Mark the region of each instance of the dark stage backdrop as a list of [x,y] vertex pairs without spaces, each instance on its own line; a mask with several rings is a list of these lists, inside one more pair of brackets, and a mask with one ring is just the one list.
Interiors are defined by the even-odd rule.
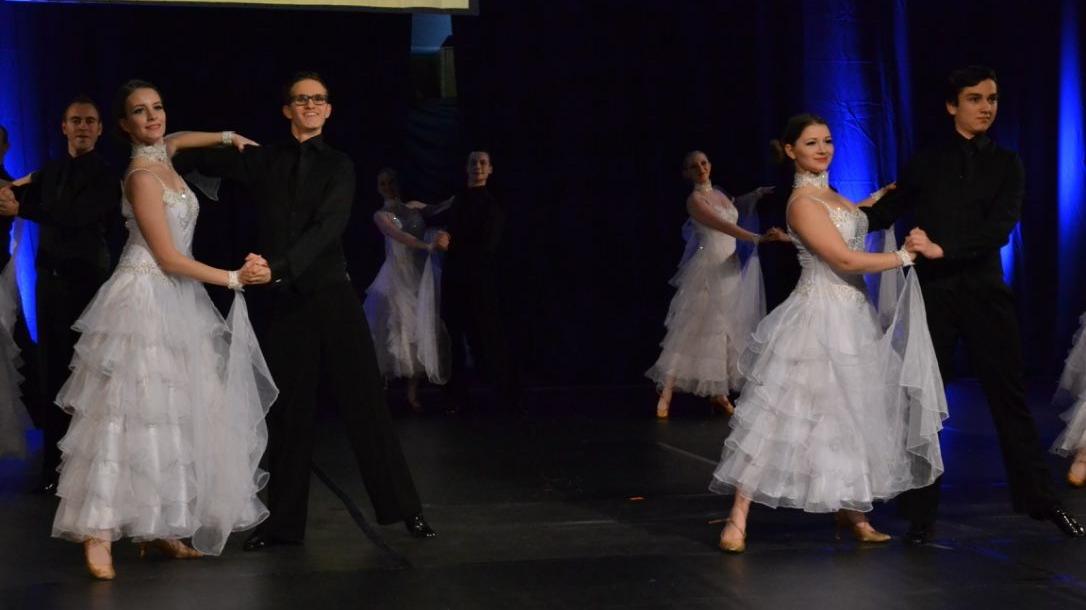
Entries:
[[[81,91],[93,97],[108,116],[118,85],[132,77],[148,80],[160,87],[166,100],[169,130],[235,130],[263,143],[289,138],[289,125],[281,113],[283,82],[298,70],[316,70],[329,82],[334,110],[325,133],[329,142],[355,159],[358,181],[356,213],[345,240],[354,281],[364,287],[378,268],[384,248],[369,218],[381,201],[375,192],[373,176],[381,165],[401,163],[410,90],[410,15],[344,11],[262,10],[234,8],[31,4],[5,3],[0,4],[0,33],[8,34],[3,43],[3,87],[15,87],[2,97],[15,97],[17,106],[9,111],[14,159],[20,172],[32,170],[47,155],[60,155],[65,145],[60,129],[60,116],[69,98]],[[237,267],[252,244],[249,217],[244,205],[204,204],[194,246],[198,258],[226,268]],[[121,170],[127,162],[128,146],[108,134],[100,141],[101,149]],[[226,200],[238,200],[227,185]],[[115,122],[107,119],[107,132]]]
[[[1024,156],[1029,187],[1013,272],[1032,373],[1052,373],[1068,347],[1074,314],[1086,309],[1086,287],[1059,278],[1068,257],[1086,257],[1086,240],[1060,252],[1057,188],[1062,3],[1056,0],[1026,2],[774,1],[482,0],[479,16],[454,17],[460,116],[463,149],[488,147],[496,167],[492,186],[512,211],[506,246],[507,307],[529,384],[643,384],[642,373],[655,359],[672,288],[667,284],[682,251],[680,232],[688,188],[679,176],[682,153],[695,147],[706,151],[714,163],[714,181],[735,194],[778,180],[779,169],[768,162],[767,145],[789,114],[807,109],[828,115],[839,138],[834,182],[850,195],[889,181],[912,150],[948,130],[939,83],[951,66],[985,62],[999,71],[1003,98],[994,137]],[[19,118],[12,135],[26,170],[35,157],[60,150],[59,114],[65,100],[80,90],[107,102],[120,81],[135,75],[157,82],[167,95],[172,129],[234,129],[266,142],[287,135],[279,111],[279,83],[297,68],[316,68],[331,81],[334,105],[328,138],[355,158],[359,176],[356,210],[348,237],[352,277],[362,289],[382,261],[382,244],[371,222],[373,173],[382,165],[410,165],[408,115],[412,103],[409,70],[410,18],[405,15],[315,11],[7,4],[0,4],[4,85],[19,88],[0,95],[0,115]],[[209,206],[203,210],[198,246],[200,254],[223,266],[246,251],[246,216],[229,206]],[[112,143],[108,150],[120,161],[126,151]]]
[[[541,380],[559,383],[630,383],[654,362],[672,289],[667,283],[683,250],[680,234],[688,188],[679,174],[683,152],[698,147],[714,162],[714,181],[734,194],[777,181],[778,169],[768,162],[766,145],[790,114],[810,110],[828,117],[837,136],[838,158],[830,177],[848,195],[864,194],[893,179],[910,152],[950,130],[940,86],[950,68],[971,63],[991,64],[1000,76],[1002,101],[993,137],[1021,153],[1029,175],[1018,249],[1008,263],[1020,301],[1030,373],[1051,373],[1068,350],[1075,316],[1086,308],[1086,281],[1058,277],[1060,269],[1086,256],[1086,239],[1061,253],[1057,248],[1057,120],[1061,79],[1059,1],[1007,2],[715,1],[651,2],[558,0],[482,1],[479,18],[454,18],[461,100],[468,135],[494,151],[495,181],[513,211],[510,288],[528,368]],[[859,146],[867,160],[841,171],[845,156]],[[866,189],[840,181],[859,172],[870,181]],[[1057,284],[1063,282],[1066,304],[1057,306]],[[1078,171],[1085,171],[1079,143]]]

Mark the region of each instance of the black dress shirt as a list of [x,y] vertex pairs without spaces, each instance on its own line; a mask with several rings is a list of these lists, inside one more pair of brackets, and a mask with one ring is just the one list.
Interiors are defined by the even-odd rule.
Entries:
[[950,139],[920,152],[912,158],[897,183],[897,187],[872,207],[861,209],[868,215],[871,231],[887,228],[905,212],[915,212],[915,225],[927,232],[930,240],[942,247],[945,257],[935,261],[919,258],[917,266],[921,279],[939,279],[963,274],[1002,281],[1001,247],[1008,243],[1010,234],[1019,220],[1024,192],[1024,168],[1017,153],[1000,147],[984,134],[969,140],[955,132]]
[[484,186],[465,188],[455,195],[449,208],[428,218],[428,224],[444,224],[451,237],[446,259],[447,272],[456,273],[458,269],[492,272],[496,269],[506,218],[506,208]]
[[61,276],[104,276],[110,269],[110,257],[106,239],[111,223],[119,217],[121,192],[119,179],[102,156],[93,151],[73,158],[67,155],[61,159],[50,161],[32,175],[30,183],[13,189],[19,204],[19,216],[37,222],[40,228],[36,265],[39,269]]
[[300,143],[294,140],[272,146],[248,147],[242,152],[229,148],[188,150],[177,155],[173,162],[180,172],[193,167],[204,174],[237,180],[248,187],[257,207],[258,252],[268,260],[274,285],[307,294],[334,283],[348,281],[341,237],[347,226],[353,202],[355,179],[353,163],[347,155],[330,147],[320,135]]

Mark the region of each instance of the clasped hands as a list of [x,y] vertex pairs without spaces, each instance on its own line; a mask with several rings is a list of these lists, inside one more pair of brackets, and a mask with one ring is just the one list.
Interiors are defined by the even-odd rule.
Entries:
[[760,236],[759,242],[791,242],[790,236],[783,230],[777,227],[772,227]]
[[451,235],[445,231],[438,231],[432,244],[432,249],[440,251],[447,251],[451,242]]
[[940,245],[931,241],[925,231],[917,227],[912,229],[906,238],[904,248],[908,252],[916,254],[932,260],[943,258],[944,252]]
[[246,285],[266,284],[271,281],[271,270],[265,258],[257,254],[250,253],[246,256],[244,265],[238,272],[238,279],[241,284]]

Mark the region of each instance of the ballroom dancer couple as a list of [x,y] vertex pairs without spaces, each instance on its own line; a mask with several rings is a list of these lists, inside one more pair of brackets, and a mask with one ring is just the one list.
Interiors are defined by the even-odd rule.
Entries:
[[[995,421],[1005,459],[1014,510],[1051,522],[1067,536],[1082,537],[1086,531],[1060,504],[1051,487],[1035,425],[1025,403],[1021,350],[1012,294],[1003,282],[999,250],[1018,220],[1023,192],[1023,170],[1017,155],[994,144],[987,134],[998,108],[997,78],[990,68],[971,66],[951,72],[946,85],[946,107],[954,128],[947,141],[917,153],[894,188],[882,188],[857,206],[831,189],[827,172],[835,150],[828,124],[809,113],[790,119],[779,142],[780,152],[795,165],[794,188],[787,205],[788,230],[799,251],[802,274],[794,292],[747,337],[726,337],[746,345],[734,369],[743,379],[742,393],[710,489],[736,496],[718,545],[728,553],[746,549],[746,526],[750,502],[798,508],[810,512],[837,512],[839,525],[863,542],[885,542],[891,538],[873,528],[864,515],[875,501],[897,496],[900,513],[911,523],[905,541],[922,545],[933,537],[943,465],[937,435],[947,411],[941,378],[951,373],[952,353],[959,339],[967,344]],[[866,299],[861,273],[896,272],[917,262],[917,272],[909,274],[886,329]],[[917,227],[911,231],[902,249],[891,253],[864,253],[864,234],[890,226],[906,211],[915,211]],[[1068,433],[1056,444],[1066,452],[1082,445],[1082,405],[1070,411]],[[1073,350],[1063,385],[1079,389],[1080,361]],[[714,377],[729,379],[730,368],[721,363],[712,368]],[[1086,467],[1075,462],[1068,478],[1075,479]],[[675,329],[670,326],[664,353]],[[726,293],[715,301],[729,303]]]
[[[324,142],[321,132],[332,111],[327,87],[316,73],[301,73],[287,83],[282,110],[293,136],[285,144],[263,147],[233,132],[166,132],[166,111],[161,92],[149,82],[131,80],[118,91],[113,116],[120,135],[132,144],[132,159],[124,176],[121,207],[130,234],[115,270],[74,325],[80,334],[69,376],[55,400],[73,419],[60,444],[62,455],[53,535],[82,543],[88,571],[97,579],[114,579],[111,543],[124,536],[139,542],[141,556],[154,549],[176,559],[220,553],[230,532],[261,526],[245,543],[246,550],[303,542],[317,385],[327,377],[380,523],[403,521],[413,536],[432,537],[387,411],[373,348],[358,299],[349,285],[340,241],[353,201],[354,174],[350,160]],[[259,250],[234,271],[210,267],[192,259],[191,243],[198,212],[197,198],[180,177],[173,163],[214,176],[229,176],[249,186],[256,194]],[[207,295],[204,283],[236,290],[230,314],[223,320]],[[266,314],[259,344],[240,289],[266,284],[249,294]],[[269,479],[259,465],[266,448],[270,478],[267,508],[256,495]]]
[[[468,347],[477,369],[493,381],[499,409],[516,414],[521,411],[521,391],[516,357],[504,319],[500,283],[501,250],[508,214],[506,206],[489,190],[488,183],[494,168],[488,151],[479,150],[469,153],[465,168],[467,185],[443,203],[429,206],[416,201],[402,202],[395,172],[387,168],[378,174],[378,190],[386,200],[373,218],[386,239],[386,260],[368,290],[365,307],[374,336],[382,372],[389,377],[408,378],[408,400],[414,410],[422,410],[416,395],[417,380],[424,374],[434,383],[445,383],[446,413],[454,414],[472,410],[468,386]],[[436,265],[432,254],[436,250],[444,253],[444,261]],[[441,228],[426,232],[426,226]]]

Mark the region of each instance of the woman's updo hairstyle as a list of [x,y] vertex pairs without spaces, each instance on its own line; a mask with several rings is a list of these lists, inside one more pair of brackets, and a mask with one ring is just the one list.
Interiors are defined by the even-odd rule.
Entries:
[[810,125],[829,125],[822,117],[809,113],[802,113],[793,116],[788,119],[782,132],[781,138],[770,141],[770,151],[773,159],[778,163],[783,163],[788,160],[784,149],[784,145],[795,145],[803,131]]
[[127,114],[127,100],[132,93],[139,89],[151,89],[155,91],[165,105],[165,99],[158,87],[151,83],[140,79],[131,79],[122,85],[117,92],[115,96],[112,108],[114,120],[114,131],[115,135],[125,142],[130,142],[131,136],[121,128],[120,121],[126,118]]

